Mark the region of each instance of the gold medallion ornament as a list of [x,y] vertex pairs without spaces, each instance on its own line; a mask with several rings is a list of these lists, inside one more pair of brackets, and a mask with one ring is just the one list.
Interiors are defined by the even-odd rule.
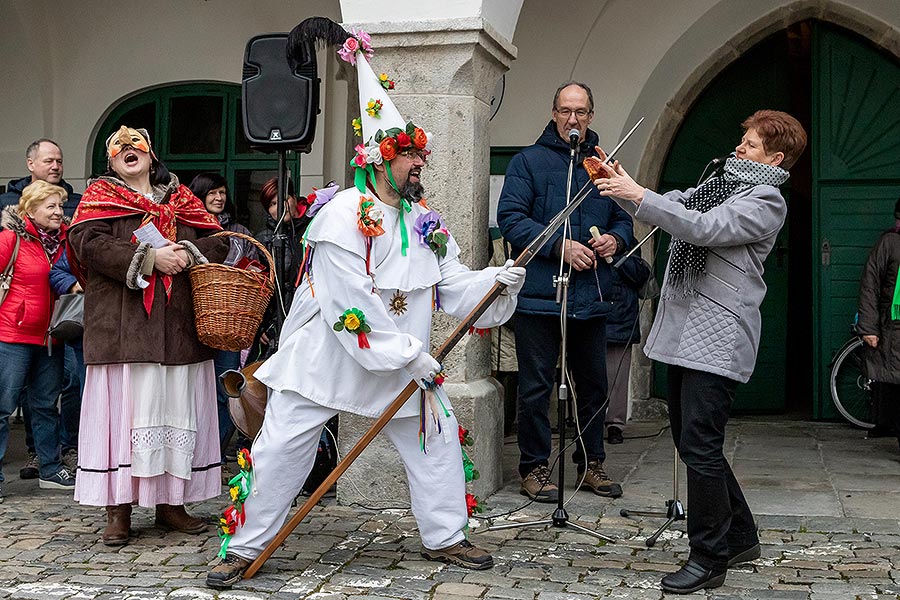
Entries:
[[390,300],[390,311],[396,315],[399,316],[406,312],[407,308],[407,303],[406,296],[397,290]]

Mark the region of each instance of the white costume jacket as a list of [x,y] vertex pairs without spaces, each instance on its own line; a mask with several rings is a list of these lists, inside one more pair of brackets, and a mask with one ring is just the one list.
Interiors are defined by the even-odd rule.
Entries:
[[[374,196],[361,194],[355,187],[337,193],[315,216],[305,235],[311,254],[309,273],[303,277],[284,325],[278,351],[256,371],[256,377],[274,391],[292,390],[320,405],[371,417],[379,416],[412,378],[405,368],[421,352],[430,350],[431,314],[436,308],[463,319],[489,291],[501,266],[472,271],[459,262],[460,249],[450,236],[445,257],[439,258],[415,230],[416,219],[430,210],[419,204],[412,204],[409,212],[386,205]],[[366,265],[366,236],[360,231],[358,210],[362,198],[372,201],[383,212],[382,235],[370,237],[369,274]],[[516,307],[516,296],[501,295],[478,320],[475,327],[486,328],[500,325],[511,317]],[[346,310],[353,308],[362,311],[371,330],[367,335],[369,348],[361,348],[356,334],[332,328]],[[420,408],[415,394],[394,416],[403,417],[417,415]],[[403,217],[408,239],[408,249],[404,257],[399,219]]]

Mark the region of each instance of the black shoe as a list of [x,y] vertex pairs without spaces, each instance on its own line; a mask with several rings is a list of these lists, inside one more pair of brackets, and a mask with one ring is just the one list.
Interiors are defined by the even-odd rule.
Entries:
[[872,439],[884,437],[895,436],[894,432],[891,427],[881,426],[875,426],[867,431],[866,439]]
[[742,550],[735,550],[729,549],[729,557],[727,565],[729,568],[740,564],[750,562],[761,557],[761,548],[759,542],[750,547]]
[[716,572],[701,565],[690,558],[677,572],[665,576],[661,582],[661,586],[664,591],[677,594],[689,594],[701,589],[708,589],[720,587],[726,579],[727,571]]
[[623,436],[622,429],[616,426],[609,426],[607,429],[607,440],[609,444],[621,444],[624,440]]

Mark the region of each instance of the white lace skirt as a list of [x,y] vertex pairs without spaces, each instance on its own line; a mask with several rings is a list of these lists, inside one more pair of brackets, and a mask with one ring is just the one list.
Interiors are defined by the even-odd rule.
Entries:
[[81,412],[81,435],[79,439],[79,465],[74,499],[83,504],[101,506],[138,502],[141,506],[152,507],[158,504],[178,505],[214,497],[221,492],[220,456],[215,381],[213,360],[197,364],[169,367],[159,365],[123,364],[88,366]]

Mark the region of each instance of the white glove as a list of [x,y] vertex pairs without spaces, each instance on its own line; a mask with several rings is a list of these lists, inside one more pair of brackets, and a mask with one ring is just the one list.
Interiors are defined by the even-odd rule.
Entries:
[[420,388],[425,389],[425,382],[431,383],[436,375],[441,371],[441,365],[428,352],[420,352],[405,368],[411,378]]
[[502,270],[498,272],[495,278],[497,282],[505,284],[506,288],[502,294],[516,296],[524,285],[527,270],[523,267],[518,267],[512,266],[515,260],[509,259],[504,265]]

